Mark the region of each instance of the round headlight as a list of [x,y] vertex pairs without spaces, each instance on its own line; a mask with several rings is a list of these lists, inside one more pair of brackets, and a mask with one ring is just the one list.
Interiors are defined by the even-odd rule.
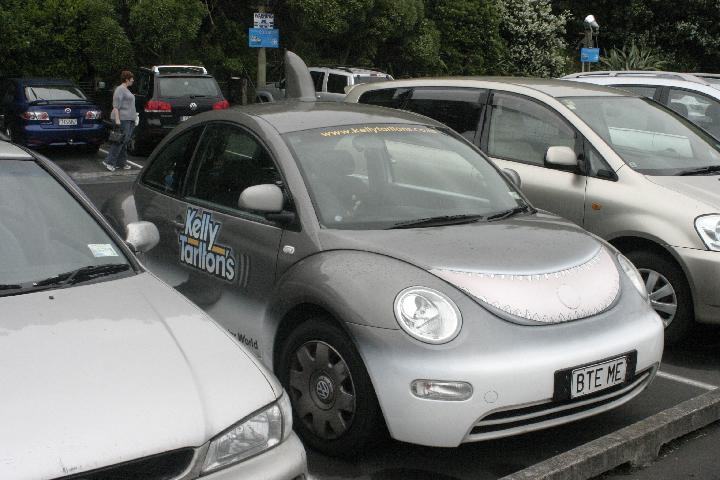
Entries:
[[411,287],[402,291],[397,295],[394,307],[396,318],[402,329],[415,338],[426,343],[439,344],[448,342],[457,336],[462,326],[462,319],[459,309],[452,300],[443,294],[433,289],[422,287]]
[[629,278],[635,287],[643,298],[649,301],[648,293],[644,282],[641,275],[635,266],[622,254],[618,254],[617,257],[620,265],[624,272]]
[[695,223],[695,227],[699,235],[709,250],[720,251],[720,215],[716,214],[711,215],[706,215],[696,218]]

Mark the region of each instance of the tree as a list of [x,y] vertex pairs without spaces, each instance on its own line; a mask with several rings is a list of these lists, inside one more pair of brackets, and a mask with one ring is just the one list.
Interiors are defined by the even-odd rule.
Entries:
[[668,63],[657,50],[643,45],[638,45],[635,41],[631,41],[629,45],[625,45],[622,49],[614,48],[610,50],[606,56],[601,58],[601,62],[606,69],[610,70],[661,70]]

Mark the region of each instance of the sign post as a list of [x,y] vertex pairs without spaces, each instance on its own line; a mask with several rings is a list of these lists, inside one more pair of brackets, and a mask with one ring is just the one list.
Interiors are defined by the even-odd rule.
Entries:
[[248,36],[250,48],[258,48],[258,58],[257,87],[264,87],[266,83],[266,55],[265,48],[279,48],[279,30],[274,28],[274,13],[265,13],[265,7],[259,6],[259,12],[254,12],[254,28],[249,29]]
[[582,66],[582,71],[584,71],[586,63],[599,63],[599,56],[600,52],[599,48],[582,48],[581,51],[580,59]]

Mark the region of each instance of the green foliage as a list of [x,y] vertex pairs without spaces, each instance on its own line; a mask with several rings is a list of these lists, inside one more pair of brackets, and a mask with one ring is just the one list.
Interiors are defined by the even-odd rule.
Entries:
[[606,56],[601,58],[601,63],[607,70],[661,70],[666,66],[667,62],[658,50],[642,45],[638,45],[635,41],[631,41],[629,45],[626,45],[619,49],[615,48],[611,49]]

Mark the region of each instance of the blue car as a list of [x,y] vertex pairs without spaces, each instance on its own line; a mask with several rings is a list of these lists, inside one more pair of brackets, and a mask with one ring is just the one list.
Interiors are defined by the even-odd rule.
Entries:
[[78,146],[92,152],[97,151],[106,138],[106,129],[102,121],[102,113],[99,107],[86,97],[79,87],[69,80],[51,79],[27,79],[15,78],[0,81],[0,119],[3,132],[14,142],[34,148],[65,145]]

